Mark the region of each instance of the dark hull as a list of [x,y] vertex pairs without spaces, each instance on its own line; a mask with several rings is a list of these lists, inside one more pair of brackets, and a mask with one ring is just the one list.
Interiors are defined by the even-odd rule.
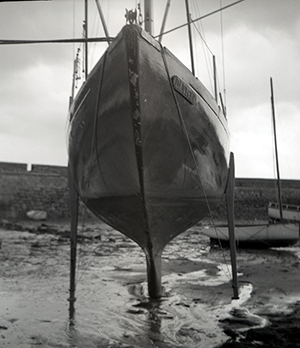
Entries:
[[229,155],[229,137],[225,119],[211,96],[199,81],[167,50],[163,48],[137,26],[131,25],[124,28],[90,74],[71,107],[69,145],[69,163],[78,193],[87,206],[96,216],[137,242],[147,252],[160,253],[169,241],[203,218],[208,212],[208,204],[211,208],[222,196],[226,186]]

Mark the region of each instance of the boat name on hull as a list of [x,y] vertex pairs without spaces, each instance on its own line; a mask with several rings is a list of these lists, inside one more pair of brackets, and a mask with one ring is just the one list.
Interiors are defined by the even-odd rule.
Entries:
[[196,100],[196,96],[194,92],[177,76],[173,76],[172,78],[172,82],[175,90],[178,92],[187,100],[192,104],[195,104]]

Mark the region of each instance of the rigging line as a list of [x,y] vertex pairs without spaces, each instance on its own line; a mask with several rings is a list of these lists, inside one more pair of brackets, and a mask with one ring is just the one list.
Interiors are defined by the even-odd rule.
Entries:
[[205,39],[201,33],[199,29],[196,25],[196,23],[193,23],[193,24],[196,29],[196,30],[204,44],[210,53],[213,55],[213,53],[209,46],[208,45]]
[[211,74],[206,52],[205,53],[205,48],[203,47],[203,43],[204,44],[212,55],[214,55],[213,54],[206,42],[199,29],[196,25],[196,23],[193,23],[194,26],[197,32],[201,39],[202,45],[203,53],[205,60],[206,65],[209,77],[210,86],[211,90],[213,90]]
[[[103,65],[101,73],[101,77],[99,86],[98,95],[97,106],[95,114],[94,130],[95,129],[93,137],[94,137],[94,145],[98,145],[97,144],[97,140],[98,138],[96,137],[97,125],[98,117],[97,119],[98,112],[99,114],[101,96],[102,86],[103,84],[104,70],[106,63],[107,55],[107,51],[105,51],[103,59]],[[103,175],[103,174],[99,160],[98,148],[99,147],[95,146],[97,163],[101,175]],[[105,184],[106,185],[105,181],[103,180]],[[90,175],[92,174],[90,173],[89,173]]]
[[[99,21],[95,18],[97,18],[97,14],[95,11],[94,15],[92,27],[91,32],[95,34],[93,35],[97,35],[97,34],[99,27]],[[89,49],[90,53],[89,62],[89,66],[93,66],[94,58],[96,50],[96,43],[94,42],[92,46]],[[97,2],[97,0],[96,0],[96,4]],[[105,36],[108,37],[108,36],[109,35]]]
[[[221,242],[220,235],[222,235],[221,231],[218,231],[218,229],[216,225],[212,216],[211,216],[213,228],[216,234],[216,240],[218,243],[219,248],[220,246],[221,252],[221,256],[215,257],[213,253],[212,255],[212,259],[219,263],[219,265],[222,270],[226,276],[229,280],[231,279],[229,275],[232,273],[230,269],[229,270],[229,265],[230,261],[228,261],[228,257],[226,257],[226,254]],[[224,264],[220,263],[220,260],[222,257],[223,263]]]
[[[222,242],[220,238],[220,234],[222,234],[218,229],[215,223],[212,213],[211,212],[211,216],[213,228],[216,234],[217,238],[218,244],[221,249],[222,258],[225,266],[226,266],[226,271],[224,268],[223,270],[223,265],[221,263],[221,267],[228,278],[229,279],[230,279],[228,275],[229,274],[231,274],[231,272],[228,265],[228,260],[226,257],[224,248],[222,246]],[[217,257],[215,260],[218,261]],[[227,275],[226,273],[227,270]],[[228,227],[229,229],[229,226]]]
[[162,56],[167,75],[170,86],[176,106],[182,126],[188,145],[191,154],[196,170],[199,181],[202,188],[202,189],[209,212],[209,216],[210,216],[214,226],[216,226],[215,225],[212,212],[207,196],[204,186],[202,182],[200,174],[198,168],[195,156],[193,152],[192,146],[189,138],[187,129],[182,115],[177,97],[173,86],[172,83],[169,70],[167,63],[167,62],[162,44],[160,44],[161,48]]
[[[106,51],[104,55],[102,69],[101,73],[101,77],[99,80],[99,85],[97,101],[97,106],[95,112],[93,128],[94,129],[92,139],[90,153],[90,159],[88,171],[87,190],[88,194],[89,193],[90,187],[91,173],[93,148],[97,149],[95,150],[97,154],[96,159],[97,157],[97,162],[100,172],[101,172],[99,161],[99,157],[97,151],[98,150],[97,146],[95,146],[97,143],[97,138],[96,134],[97,130],[97,125],[98,115],[100,104],[100,99],[104,73],[105,63],[106,63],[107,51]],[[81,280],[85,273],[85,271],[81,272],[81,276],[77,278],[76,284]],[[87,213],[87,208],[85,204],[84,214],[84,218],[83,225],[85,222],[86,217]],[[95,250],[100,246],[96,246],[94,250]],[[93,260],[93,257],[91,261],[90,264]]]
[[[240,0],[228,5],[223,8],[216,10],[198,18],[194,20],[190,21],[190,23],[193,23],[200,20],[205,18],[216,13],[228,8],[241,2],[246,1],[244,0]],[[185,23],[181,25],[167,31],[161,34],[154,36],[154,38],[158,38],[163,35],[167,34],[176,30],[184,27],[188,25],[188,23]]]
[[[213,53],[208,45],[204,36],[205,35],[201,33],[201,30],[204,34],[204,30],[202,24],[202,23],[200,20],[197,24],[194,20],[191,20],[191,24],[192,22],[201,39],[211,54],[213,55],[215,53]],[[195,12],[200,15],[200,12],[198,6],[196,6]],[[201,25],[201,29],[199,27],[200,27]],[[199,26],[198,28],[197,25]],[[197,3],[196,5],[198,5]]]
[[[208,54],[204,47],[206,47],[210,54],[213,56],[213,53],[207,43],[204,35],[204,31],[202,23],[202,21],[198,21],[200,22],[194,22],[193,24],[195,29],[199,36],[201,40],[203,54],[205,61],[206,66],[209,80],[211,90],[213,91],[214,90],[212,82],[213,80],[211,76],[211,62],[209,65],[209,60],[210,62],[212,61],[208,59]],[[194,10],[197,15],[200,16],[200,12],[197,3],[193,2],[195,8]]]
[[[210,84],[211,84],[211,88],[213,89],[212,84],[212,77],[211,79],[210,69],[206,52],[203,46],[203,43],[212,56],[213,54],[213,53],[207,43],[203,35],[201,34],[200,27],[201,25],[202,31],[203,33],[204,31],[202,27],[202,23],[201,21],[197,23],[193,22],[194,26],[201,39],[203,50],[203,52],[208,72]],[[216,229],[213,217],[211,212],[211,217],[213,226],[216,232],[218,239],[219,246],[221,247],[223,258],[224,264],[226,265],[226,269],[222,269],[227,276],[226,271],[229,275],[231,273],[229,269],[227,260],[226,259],[224,250],[222,247],[221,241],[216,230]],[[197,6],[195,12],[201,14]]]
[[186,4],[186,13],[188,25],[188,33],[189,43],[190,53],[191,67],[192,73],[195,77],[194,57],[193,48],[192,38],[191,21],[191,17],[189,9],[189,0],[185,0]]
[[289,133],[285,132],[284,131],[284,126],[283,128],[284,123],[282,123],[281,111],[280,108],[277,108],[277,118],[276,116],[277,124],[277,131],[279,141],[281,137],[282,140],[281,145],[281,154],[283,151],[285,156],[284,158],[286,159],[284,164],[282,167],[282,168],[287,169],[289,175],[291,178],[291,171],[289,158],[287,148],[287,139],[286,135]]
[[[203,44],[205,45],[209,52],[213,55],[213,53],[209,47],[203,35],[202,35],[199,27],[201,26],[203,33],[204,31],[202,27],[202,23],[201,21],[197,23],[194,22],[193,24],[195,28],[201,39],[203,49],[203,53],[204,55],[207,68],[209,77],[210,84],[211,82],[212,84],[212,78],[211,78],[209,65],[207,55],[203,46]],[[226,270],[224,268],[223,270],[226,275],[226,271],[229,275],[231,273],[229,269],[224,250],[222,247],[221,241],[219,237],[218,238],[218,242],[220,247],[221,247],[223,258],[224,263],[226,266]],[[210,210],[210,214],[213,226],[216,231],[216,229],[215,224],[212,212]],[[196,11],[197,12],[200,14],[198,7]],[[206,199],[209,208],[210,208],[208,203],[207,196]],[[211,83],[211,85],[212,90],[213,88]],[[197,25],[198,23],[198,27]]]

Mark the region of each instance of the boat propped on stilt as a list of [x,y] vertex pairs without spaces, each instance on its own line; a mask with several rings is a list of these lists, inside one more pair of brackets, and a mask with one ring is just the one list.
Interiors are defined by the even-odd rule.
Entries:
[[223,197],[227,184],[229,163],[229,135],[226,118],[221,107],[200,81],[166,48],[131,19],[110,45],[88,76],[73,102],[70,109],[69,154],[70,177],[74,184],[74,188],[85,204],[97,217],[132,239],[143,249],[146,255],[149,293],[151,297],[161,297],[161,255],[164,248],[172,239],[202,219],[214,205]]

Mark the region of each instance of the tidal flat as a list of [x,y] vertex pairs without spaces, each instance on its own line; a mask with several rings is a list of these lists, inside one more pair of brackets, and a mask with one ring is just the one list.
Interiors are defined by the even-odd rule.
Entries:
[[253,249],[237,249],[237,258],[239,289],[239,300],[233,300],[229,250],[211,246],[209,239],[201,234],[201,225],[195,226],[173,240],[163,251],[163,273],[162,282],[164,290],[162,298],[158,300],[150,300],[147,293],[145,257],[143,251],[132,241],[102,222],[89,221],[79,224],[78,263],[77,268],[75,313],[74,318],[69,318],[69,225],[67,221],[37,222],[22,222],[5,226],[0,229],[1,248],[0,253],[0,309],[0,347],[34,347],[127,348],[137,348],[166,347],[170,348],[249,347],[300,347],[300,309],[300,249],[298,244],[292,247],[257,250]]

